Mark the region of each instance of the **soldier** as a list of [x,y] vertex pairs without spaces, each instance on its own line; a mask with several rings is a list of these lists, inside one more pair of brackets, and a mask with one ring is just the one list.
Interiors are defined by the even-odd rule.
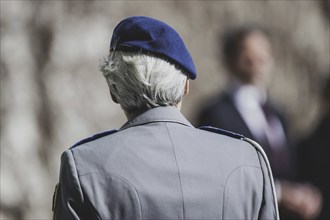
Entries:
[[178,33],[165,23],[148,17],[130,17],[120,22],[114,30],[110,46],[110,53],[101,68],[109,87],[112,100],[121,106],[128,120],[118,131],[109,131],[98,134],[79,142],[63,153],[61,160],[60,180],[54,195],[53,207],[55,219],[273,219],[278,218],[278,214],[271,171],[265,154],[256,143],[240,135],[209,127],[200,129],[194,128],[180,112],[180,108],[183,97],[189,93],[189,79],[194,80],[197,76],[193,61],[184,43]]

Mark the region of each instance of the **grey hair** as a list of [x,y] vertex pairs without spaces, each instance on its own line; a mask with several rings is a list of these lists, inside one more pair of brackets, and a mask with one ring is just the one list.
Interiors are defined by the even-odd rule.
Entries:
[[128,113],[154,108],[160,106],[177,106],[181,101],[184,95],[185,85],[186,81],[188,78],[182,71],[178,69],[172,64],[164,60],[151,55],[148,55],[140,53],[116,51],[117,52],[110,52],[107,58],[104,59],[100,69],[106,79],[112,94],[114,95],[124,111]]

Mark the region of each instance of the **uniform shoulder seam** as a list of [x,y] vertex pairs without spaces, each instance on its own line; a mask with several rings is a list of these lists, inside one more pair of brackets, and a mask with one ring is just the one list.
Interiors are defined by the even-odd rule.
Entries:
[[107,173],[113,177],[114,177],[122,181],[128,185],[133,191],[136,195],[137,201],[139,206],[140,216],[141,214],[141,219],[143,219],[143,215],[141,201],[139,193],[137,189],[133,184],[133,183],[123,176],[117,173],[111,171],[103,170],[97,170],[99,171],[95,171],[82,174],[79,175],[79,178],[83,178],[83,176],[92,175],[94,174]]
[[223,197],[222,212],[222,219],[225,219],[225,215],[224,217],[225,212],[226,198],[226,191],[228,184],[227,184],[229,180],[233,175],[235,173],[240,170],[244,168],[251,168],[256,169],[260,171],[262,174],[262,170],[261,167],[259,167],[252,165],[241,165],[243,166],[239,166],[232,170],[227,177],[225,182],[224,189]]

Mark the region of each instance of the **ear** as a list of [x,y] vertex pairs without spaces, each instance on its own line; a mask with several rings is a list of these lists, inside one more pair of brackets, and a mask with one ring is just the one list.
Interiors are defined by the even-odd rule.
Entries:
[[119,103],[116,97],[115,98],[115,94],[114,96],[113,94],[110,89],[110,94],[113,101],[114,102],[117,104],[119,104]]
[[184,96],[188,94],[189,92],[189,79],[187,79],[185,83],[184,94]]

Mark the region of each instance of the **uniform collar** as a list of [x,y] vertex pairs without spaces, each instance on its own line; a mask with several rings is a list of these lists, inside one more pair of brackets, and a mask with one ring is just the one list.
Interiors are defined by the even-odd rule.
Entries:
[[167,122],[178,123],[186,126],[193,127],[191,124],[182,114],[176,107],[168,106],[166,107],[159,107],[151,109],[141,114],[126,122],[119,130],[123,130],[130,127],[146,124],[156,122]]

